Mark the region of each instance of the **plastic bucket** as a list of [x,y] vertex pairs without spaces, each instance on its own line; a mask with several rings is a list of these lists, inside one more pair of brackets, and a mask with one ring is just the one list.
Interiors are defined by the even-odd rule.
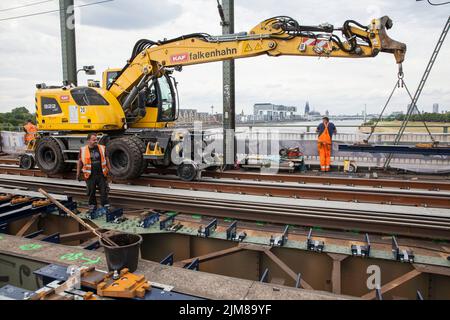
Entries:
[[124,268],[128,268],[130,272],[134,272],[137,268],[138,264],[140,246],[143,240],[139,234],[121,233],[119,234],[115,234],[108,237],[118,245],[117,247],[108,245],[101,240],[100,241],[105,250],[105,254],[108,268],[109,271],[119,271]]

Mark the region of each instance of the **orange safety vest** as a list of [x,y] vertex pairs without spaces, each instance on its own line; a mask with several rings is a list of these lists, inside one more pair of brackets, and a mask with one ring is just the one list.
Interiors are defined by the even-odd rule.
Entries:
[[325,127],[324,131],[322,133],[318,138],[318,143],[321,144],[327,144],[331,145],[332,143],[330,134],[328,130],[328,123]]
[[35,135],[37,131],[37,127],[34,124],[30,123],[26,123],[28,124],[24,125],[24,128],[26,132],[25,137],[25,142],[27,143],[35,139]]
[[[83,164],[82,171],[86,180],[90,177],[91,173],[92,166],[91,163],[91,158],[89,148],[90,147],[86,145],[80,149],[80,157]],[[108,169],[106,159],[106,149],[104,145],[98,145],[98,146],[101,158],[101,166],[103,175],[106,177],[108,173]]]

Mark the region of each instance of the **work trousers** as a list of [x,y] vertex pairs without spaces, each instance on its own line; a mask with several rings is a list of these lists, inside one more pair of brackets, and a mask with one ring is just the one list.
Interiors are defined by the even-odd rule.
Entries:
[[320,159],[321,172],[322,171],[329,171],[330,169],[331,155],[331,144],[318,142],[318,148]]
[[95,174],[97,175],[92,175],[86,180],[87,190],[87,194],[89,198],[89,208],[96,208],[97,206],[96,191],[98,186],[100,193],[101,201],[101,205],[104,206],[109,204],[108,193],[109,190],[107,178],[102,174]]

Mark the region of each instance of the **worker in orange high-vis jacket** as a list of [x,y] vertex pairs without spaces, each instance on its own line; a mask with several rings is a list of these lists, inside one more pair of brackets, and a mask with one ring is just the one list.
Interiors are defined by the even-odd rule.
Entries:
[[37,129],[36,124],[35,126],[30,118],[25,125],[23,127],[25,134],[24,138],[25,144],[27,144],[32,141],[35,140],[37,131]]
[[322,122],[317,128],[316,132],[318,133],[318,150],[320,158],[320,166],[322,172],[326,172],[330,171],[331,156],[332,144],[332,135],[338,133],[334,124],[330,122],[328,117],[323,117]]
[[77,180],[81,180],[82,177],[86,181],[87,189],[87,194],[89,197],[89,211],[93,213],[97,208],[96,191],[97,187],[99,188],[102,207],[109,209],[108,191],[109,191],[107,178],[110,167],[109,159],[108,159],[105,146],[98,144],[96,133],[90,133],[87,137],[87,145],[81,147],[79,154],[79,159],[77,165]]

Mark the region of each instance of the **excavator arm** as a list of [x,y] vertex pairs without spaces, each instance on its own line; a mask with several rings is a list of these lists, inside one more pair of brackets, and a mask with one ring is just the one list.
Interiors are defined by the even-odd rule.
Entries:
[[[324,24],[317,26],[303,26],[290,17],[281,16],[265,20],[248,32],[219,36],[211,36],[207,34],[190,34],[173,39],[156,42],[149,40],[139,40],[136,44],[130,59],[114,81],[108,87],[109,92],[119,100],[126,114],[130,112],[131,106],[141,89],[153,79],[160,77],[165,74],[167,68],[179,69],[183,66],[206,63],[231,59],[246,58],[266,54],[270,56],[279,56],[284,55],[322,57],[355,58],[375,57],[378,53],[383,52],[394,54],[397,63],[402,64],[406,51],[406,45],[389,38],[386,30],[391,28],[393,24],[391,19],[386,16],[379,19],[374,19],[368,27],[351,20],[347,20],[340,29],[328,24]],[[342,33],[343,39],[336,34],[336,30]]]

